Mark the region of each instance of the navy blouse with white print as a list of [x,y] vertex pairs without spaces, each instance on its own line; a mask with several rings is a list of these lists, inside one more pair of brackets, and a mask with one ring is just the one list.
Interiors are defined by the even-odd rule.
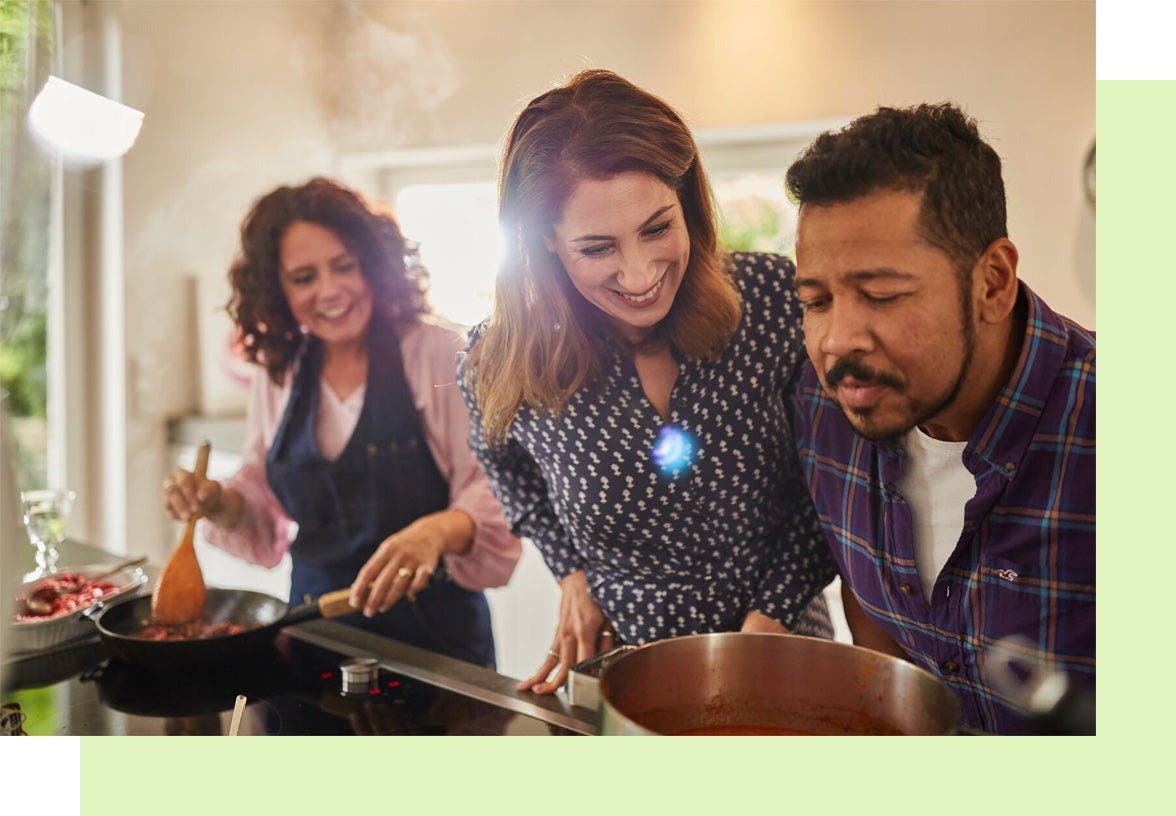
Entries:
[[490,447],[482,432],[482,418],[465,383],[463,354],[459,378],[471,415],[470,444],[485,470],[514,533],[533,540],[558,579],[578,569],[585,570],[590,592],[624,643],[636,644],[686,634],[738,630],[752,608],[802,633],[831,636],[827,613],[816,603],[800,622],[797,615],[837,574],[801,475],[783,405],[784,393],[804,359],[800,309],[793,287],[794,264],[780,255],[735,252],[731,259],[743,300],[743,317],[724,354],[715,363],[679,359],[679,373],[671,394],[669,422],[665,422],[645,396],[632,358],[618,351],[605,363],[600,381],[577,392],[558,415],[522,405],[502,444]]

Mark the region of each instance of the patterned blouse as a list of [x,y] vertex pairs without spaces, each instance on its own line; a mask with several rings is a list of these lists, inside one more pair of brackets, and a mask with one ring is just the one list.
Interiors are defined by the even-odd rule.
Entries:
[[[779,255],[734,253],[732,261],[743,300],[743,317],[724,354],[714,363],[678,358],[679,372],[670,397],[670,420],[665,422],[645,396],[632,357],[617,350],[604,364],[599,382],[579,390],[558,415],[522,405],[501,445],[489,446],[482,432],[482,417],[465,385],[464,370],[458,378],[471,411],[470,445],[484,467],[514,533],[532,538],[557,578],[583,569],[592,595],[623,641],[635,644],[685,634],[738,630],[751,609],[793,627],[799,612],[835,577],[835,568],[800,473],[784,409],[784,393],[803,359],[800,309],[793,287],[794,264]],[[475,328],[470,346],[481,337]]]

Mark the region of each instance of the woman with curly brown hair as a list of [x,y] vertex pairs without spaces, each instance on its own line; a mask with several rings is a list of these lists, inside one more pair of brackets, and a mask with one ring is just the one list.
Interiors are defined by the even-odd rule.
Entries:
[[562,599],[553,642],[536,673],[519,685],[543,694],[558,689],[571,665],[618,643],[637,644],[672,636],[715,631],[787,631],[831,637],[830,623],[819,592],[836,574],[798,469],[784,411],[784,394],[804,357],[791,260],[776,255],[724,252],[718,245],[711,191],[689,128],[668,104],[609,71],[591,70],[534,99],[516,119],[504,146],[499,195],[500,224],[508,243],[499,272],[494,312],[473,337],[460,377],[474,419],[470,442],[482,462],[515,532],[533,539],[562,588]]
[[174,519],[202,513],[205,536],[213,544],[263,567],[276,565],[288,550],[292,558],[291,601],[352,585],[352,604],[363,611],[341,620],[409,643],[491,667],[495,660],[488,608],[482,589],[506,584],[520,555],[520,542],[508,530],[484,475],[466,443],[469,419],[453,376],[460,337],[426,321],[425,273],[392,217],[369,206],[354,191],[319,177],[303,185],[280,187],[259,199],[241,227],[241,252],[229,271],[233,294],[227,308],[240,330],[249,359],[259,365],[250,396],[246,449],[241,470],[223,482],[197,479],[178,467],[165,483],[165,507]]

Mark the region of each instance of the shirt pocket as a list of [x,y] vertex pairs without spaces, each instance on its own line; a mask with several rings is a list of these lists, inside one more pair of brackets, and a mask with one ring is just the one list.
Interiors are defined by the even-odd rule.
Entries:
[[1000,557],[987,558],[980,573],[982,617],[985,639],[991,641],[1014,635],[1026,636],[1042,650],[1051,654],[1094,655],[1095,596],[1094,576],[1059,568],[1055,571],[1045,570],[1038,564],[1031,565]]

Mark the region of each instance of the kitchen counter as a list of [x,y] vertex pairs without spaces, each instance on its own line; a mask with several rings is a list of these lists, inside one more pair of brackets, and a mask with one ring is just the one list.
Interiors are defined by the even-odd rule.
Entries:
[[[19,703],[27,717],[24,727],[29,734],[85,735],[226,733],[237,694],[245,694],[247,701],[240,734],[595,734],[598,729],[597,711],[571,706],[563,695],[541,696],[515,690],[515,680],[487,669],[324,619],[284,628],[271,647],[247,660],[193,669],[161,670],[134,665],[112,657],[97,637],[75,642],[40,654],[9,656],[3,666],[7,684],[0,701]],[[360,697],[342,695],[339,664],[356,657],[374,657],[380,669],[376,687]],[[62,564],[95,563],[117,560],[116,556],[76,544],[62,548]]]

